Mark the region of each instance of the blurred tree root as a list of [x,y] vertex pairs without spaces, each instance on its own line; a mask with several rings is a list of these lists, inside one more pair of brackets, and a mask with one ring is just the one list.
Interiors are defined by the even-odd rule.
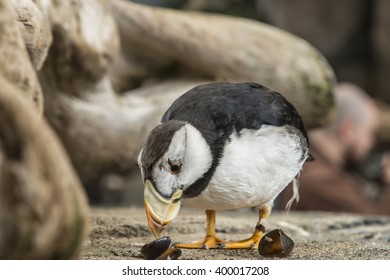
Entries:
[[[0,3],[0,55],[1,61],[0,74],[4,79],[12,84],[19,89],[21,94],[32,103],[33,108],[41,115],[43,111],[43,95],[41,87],[38,81],[36,72],[30,62],[28,53],[24,44],[28,43],[31,47],[35,49],[29,42],[23,41],[29,36],[22,36],[22,33],[27,35],[23,22],[29,24],[29,20],[25,14],[20,16],[16,13],[10,1],[7,0]],[[20,6],[20,10],[31,10],[33,15],[35,13],[37,18],[42,17],[38,9],[32,9],[35,5],[26,0],[14,0],[12,4]],[[40,38],[41,41],[50,42],[49,38],[37,33],[30,37]],[[31,32],[43,24],[35,25],[31,23],[30,28]]]
[[77,177],[64,150],[54,134],[43,119],[36,114],[28,103],[20,97],[22,93],[6,82],[0,75],[0,221],[0,259],[62,259],[75,258],[79,255],[82,242],[86,235],[87,215],[87,203],[85,195]]
[[[43,107],[43,100],[42,91],[34,67],[39,67],[39,61],[43,60],[45,51],[50,43],[50,33],[46,33],[46,37],[38,32],[39,40],[43,40],[42,54],[35,53],[39,45],[29,44],[33,51],[28,53],[24,45],[22,34],[18,28],[12,5],[7,1],[0,1],[0,59],[2,63],[0,70],[0,259],[61,259],[78,258],[82,243],[87,232],[88,209],[86,197],[84,191],[65,151],[56,136],[41,115]],[[42,18],[38,8],[30,1],[14,1],[22,10],[31,12]],[[25,18],[17,16],[19,20],[32,27]],[[33,68],[30,59],[35,62]],[[42,27],[42,20],[37,27]],[[23,29],[25,25],[18,25]]]

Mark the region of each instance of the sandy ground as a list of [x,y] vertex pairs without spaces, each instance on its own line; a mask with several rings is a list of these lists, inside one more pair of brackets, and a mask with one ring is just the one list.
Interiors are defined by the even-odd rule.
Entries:
[[[390,259],[390,217],[361,216],[345,214],[341,214],[308,212],[304,213],[300,212],[282,213],[274,212],[264,224],[267,230],[280,228],[295,241],[295,247],[288,259]],[[129,208],[91,208],[91,232],[82,252],[81,259],[141,259],[140,249],[144,244],[152,241],[153,237],[147,225],[144,209],[140,207],[133,207]],[[237,240],[249,237],[253,230],[257,220],[257,212],[251,209],[217,212],[217,234],[225,240]],[[205,232],[205,216],[203,211],[184,208],[163,235],[169,235],[174,242],[189,242],[202,239]],[[265,259],[255,250],[183,250],[180,259],[216,259],[220,260],[229,259]]]

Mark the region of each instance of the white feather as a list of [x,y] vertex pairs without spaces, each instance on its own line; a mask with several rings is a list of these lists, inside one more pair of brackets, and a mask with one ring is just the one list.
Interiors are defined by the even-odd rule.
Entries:
[[137,161],[138,166],[140,169],[141,174],[142,178],[142,181],[144,181],[144,172],[142,166],[142,160],[141,162],[143,150],[142,148],[138,156]]
[[293,194],[291,198],[289,200],[286,205],[286,210],[289,211],[290,211],[292,204],[294,201],[299,202],[299,182],[297,178],[294,178],[293,183]]
[[187,123],[185,126],[186,132],[186,154],[181,173],[178,178],[180,184],[184,185],[184,190],[190,185],[196,181],[204,175],[208,171],[211,166],[212,162],[212,157],[210,148],[206,141],[200,132],[192,125]]
[[253,130],[245,129],[241,131],[239,135],[235,132],[231,137],[231,141],[226,144],[223,155],[212,179],[206,189],[197,197],[183,200],[183,204],[188,206],[197,208],[221,210],[259,206],[272,204],[277,195],[297,176],[305,160],[302,149],[300,138],[285,127],[279,127],[263,125],[260,130]]

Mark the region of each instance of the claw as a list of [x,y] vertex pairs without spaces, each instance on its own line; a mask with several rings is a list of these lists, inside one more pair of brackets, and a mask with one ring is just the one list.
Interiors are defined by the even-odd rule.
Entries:
[[176,249],[177,248],[186,249],[206,249],[204,250],[213,249],[219,249],[222,244],[225,244],[225,241],[215,235],[207,235],[204,240],[203,240],[193,243],[181,244],[183,243],[175,244]]

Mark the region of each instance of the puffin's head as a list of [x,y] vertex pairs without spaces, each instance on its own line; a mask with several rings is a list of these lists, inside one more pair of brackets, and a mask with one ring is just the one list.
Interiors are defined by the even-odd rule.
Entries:
[[211,166],[212,160],[211,152],[209,146],[199,131],[193,126],[185,122],[172,120],[155,127],[150,133],[145,144],[138,157],[138,165],[141,169],[141,173],[144,184],[144,200],[149,227],[156,238],[163,230],[178,214],[181,204],[181,199],[185,190],[205,174]]

